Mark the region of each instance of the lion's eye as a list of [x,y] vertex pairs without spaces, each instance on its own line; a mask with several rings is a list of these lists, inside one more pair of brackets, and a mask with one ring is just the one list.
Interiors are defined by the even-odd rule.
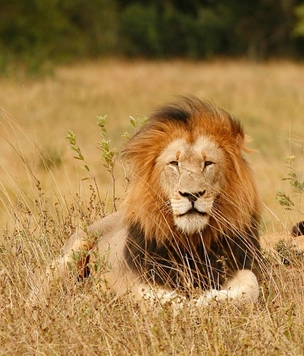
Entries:
[[179,164],[177,160],[172,160],[174,161],[170,161],[169,164],[169,165],[178,167],[178,163]]
[[205,167],[212,165],[214,163],[211,161],[205,161],[204,164]]

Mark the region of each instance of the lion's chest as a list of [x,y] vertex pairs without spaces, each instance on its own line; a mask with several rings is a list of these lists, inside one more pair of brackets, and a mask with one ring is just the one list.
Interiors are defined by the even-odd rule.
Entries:
[[[204,289],[213,288],[220,288],[225,281],[236,269],[240,269],[244,264],[245,255],[236,250],[233,240],[224,238],[214,244],[207,250],[203,244],[198,244],[195,248],[185,244],[177,244],[173,242],[166,244],[157,244],[155,239],[145,240],[144,233],[136,224],[129,228],[129,233],[124,252],[126,261],[129,267],[141,274],[143,278],[158,285],[166,285],[172,288],[200,288]],[[235,251],[235,254],[231,255],[231,251]]]

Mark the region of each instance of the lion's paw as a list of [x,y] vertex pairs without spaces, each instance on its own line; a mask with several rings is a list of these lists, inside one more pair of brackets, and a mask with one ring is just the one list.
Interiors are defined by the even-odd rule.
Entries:
[[221,301],[225,300],[224,301],[229,299],[230,295],[228,290],[218,290],[212,289],[206,292],[196,300],[195,305],[198,307],[205,306],[209,305],[212,300]]
[[158,303],[163,306],[164,305],[169,304],[173,306],[175,310],[181,309],[184,304],[186,298],[175,291],[157,290],[149,289],[151,290],[145,290],[141,292],[142,296],[143,299],[152,303],[153,304]]

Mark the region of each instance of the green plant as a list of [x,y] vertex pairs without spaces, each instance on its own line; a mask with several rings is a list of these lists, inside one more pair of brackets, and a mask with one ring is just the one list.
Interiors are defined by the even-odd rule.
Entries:
[[[67,136],[65,137],[69,140],[70,146],[71,144],[70,148],[77,153],[77,155],[73,157],[78,160],[82,161],[85,163],[85,160],[80,148],[77,143],[75,134],[72,130],[68,130]],[[85,165],[81,167],[83,168],[89,172],[90,172],[90,170],[87,164],[84,164]]]
[[[102,116],[97,116],[97,124],[100,129],[100,133],[101,140],[97,142],[97,146],[101,153],[101,157],[103,162],[103,166],[105,167],[111,178],[112,196],[113,207],[113,211],[117,211],[116,200],[117,202],[116,187],[117,178],[116,169],[116,163],[119,156],[119,152],[116,148],[112,148],[111,141],[108,134],[107,127],[107,115]],[[73,157],[76,159],[83,162],[82,168],[91,173],[91,171],[89,167],[86,163],[84,156],[81,149],[77,143],[76,134],[72,130],[68,130],[67,136],[66,137],[70,144],[70,148],[77,154]],[[130,116],[130,123],[135,132],[138,128],[146,123],[147,119],[146,117],[142,118]],[[121,136],[129,140],[130,135],[127,131]],[[95,178],[94,177],[86,178],[81,179],[84,180],[89,179],[93,179],[95,183],[96,190],[98,190]]]
[[[135,132],[136,132],[138,128],[139,128],[146,123],[148,118],[147,117],[141,118],[137,116],[136,117],[130,116],[129,117],[131,126],[132,126]],[[130,135],[128,132],[126,132],[121,136],[124,138],[128,140],[131,136]]]
[[102,157],[104,161],[104,165],[107,169],[111,176],[113,175],[113,170],[115,166],[116,159],[118,155],[118,150],[114,149],[112,149],[110,143],[112,142],[109,138],[108,133],[106,127],[106,123],[107,115],[103,116],[97,116],[98,122],[97,120],[97,124],[101,130],[100,133],[102,140],[98,142],[98,146],[102,153]]
[[[98,187],[96,180],[97,179],[93,176],[90,177],[86,177],[81,180],[85,180],[92,179],[94,183],[94,186],[90,184],[91,196],[89,204],[91,210],[94,211],[98,212],[102,211],[102,217],[104,214],[104,208],[105,206],[104,201],[101,200]],[[69,141],[71,149],[76,152],[77,155],[74,158],[83,162],[84,166],[79,166],[90,173],[91,172],[89,166],[85,163],[85,159],[83,155],[80,147],[78,146],[75,133],[71,130],[68,130],[67,136],[66,137]],[[97,198],[98,198],[98,202],[96,206],[97,207],[94,207],[96,199]]]
[[283,178],[284,181],[288,181],[292,189],[292,196],[282,191],[278,191],[276,195],[276,198],[280,205],[282,205],[285,209],[290,210],[295,210],[299,211],[295,204],[295,198],[303,194],[304,192],[304,181],[299,178],[297,173],[296,173],[294,168],[295,156],[291,156],[286,159],[286,164],[287,162],[289,172],[288,173],[287,177]]
[[96,122],[100,129],[100,135],[102,139],[98,143],[98,147],[101,151],[101,156],[104,162],[104,166],[107,170],[111,177],[112,187],[113,210],[113,211],[117,211],[116,202],[117,199],[116,194],[116,183],[115,166],[116,160],[118,156],[118,150],[111,147],[111,141],[109,138],[106,126],[106,121],[107,115],[103,116],[97,116],[98,121]]

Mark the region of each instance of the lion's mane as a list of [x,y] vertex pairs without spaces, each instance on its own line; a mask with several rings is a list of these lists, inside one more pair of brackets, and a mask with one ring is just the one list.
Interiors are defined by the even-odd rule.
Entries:
[[[123,158],[128,162],[130,169],[130,181],[123,207],[125,222],[129,232],[125,254],[129,265],[138,268],[137,264],[146,272],[151,270],[160,284],[168,283],[175,286],[176,272],[176,264],[190,266],[192,270],[198,271],[205,277],[209,274],[208,269],[216,270],[216,276],[212,276],[213,282],[198,282],[193,284],[221,285],[225,277],[224,274],[243,268],[252,268],[259,246],[257,227],[259,223],[261,204],[254,177],[243,155],[246,150],[244,133],[241,124],[226,112],[209,102],[200,100],[194,97],[180,97],[178,101],[158,108],[150,117],[146,124],[129,140],[123,152]],[[224,153],[227,170],[221,173],[225,179],[213,208],[220,219],[211,218],[203,233],[186,236],[175,227],[172,212],[166,206],[168,198],[162,190],[159,180],[160,174],[155,167],[156,160],[164,149],[174,140],[181,138],[192,141],[200,136],[209,137]]]

